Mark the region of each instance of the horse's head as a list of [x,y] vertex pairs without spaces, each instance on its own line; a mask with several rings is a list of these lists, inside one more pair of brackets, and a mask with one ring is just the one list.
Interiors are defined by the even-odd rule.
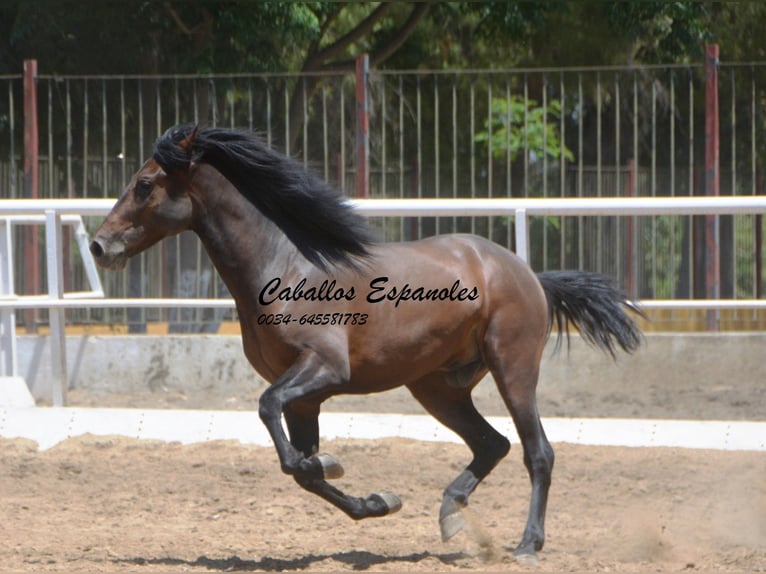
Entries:
[[90,245],[90,250],[100,266],[113,270],[119,270],[125,267],[127,259],[145,250],[165,237],[176,234],[190,227],[193,212],[191,200],[187,191],[185,178],[169,174],[153,159],[149,159],[135,175],[96,233]]

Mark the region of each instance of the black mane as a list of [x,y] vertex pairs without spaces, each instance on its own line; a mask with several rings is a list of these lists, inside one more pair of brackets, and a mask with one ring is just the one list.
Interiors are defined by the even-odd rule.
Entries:
[[210,164],[229,180],[251,203],[278,226],[309,261],[324,270],[331,264],[353,265],[356,257],[367,256],[367,248],[373,241],[372,233],[365,218],[357,212],[336,189],[322,179],[311,174],[298,162],[267,147],[257,135],[249,131],[218,128],[203,128],[192,125],[181,125],[170,128],[156,140],[153,156],[163,169],[169,173],[188,170],[191,162]]

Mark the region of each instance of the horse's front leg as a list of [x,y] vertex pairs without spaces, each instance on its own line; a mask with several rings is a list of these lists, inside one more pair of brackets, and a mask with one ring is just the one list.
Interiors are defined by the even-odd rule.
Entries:
[[[269,388],[261,395],[259,413],[273,440],[284,472],[293,476],[297,483],[305,489],[320,496],[340,509],[353,519],[387,515],[397,511],[402,506],[399,498],[390,493],[373,494],[365,498],[351,497],[329,484],[326,479],[340,478],[344,471],[337,459],[327,454],[317,454],[319,442],[318,416],[320,400],[332,392],[333,387],[340,384],[337,375],[312,352],[304,356]],[[281,420],[283,413],[288,427],[290,439],[285,433]]]

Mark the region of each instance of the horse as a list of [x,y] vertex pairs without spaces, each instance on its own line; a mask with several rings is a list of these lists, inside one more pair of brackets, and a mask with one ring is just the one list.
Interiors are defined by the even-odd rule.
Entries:
[[535,560],[545,541],[544,525],[554,454],[540,421],[536,399],[536,387],[543,348],[554,327],[558,330],[557,347],[571,326],[579,330],[586,341],[614,356],[621,349],[629,353],[638,349],[643,336],[633,316],[641,310],[604,275],[581,271],[535,272],[513,252],[483,238],[466,234],[449,234],[408,242],[378,242],[366,219],[336,189],[295,160],[266,145],[258,134],[245,130],[185,125],[173,126],[157,139],[151,156],[134,175],[94,236],[89,248],[100,267],[112,270],[124,269],[127,260],[164,238],[188,229],[196,233],[236,302],[244,352],[254,369],[270,383],[259,399],[258,413],[272,440],[283,472],[355,520],[392,514],[402,506],[398,496],[388,491],[355,498],[329,483],[344,473],[340,460],[319,450],[319,416],[321,403],[333,395],[374,393],[405,386],[426,411],[464,440],[474,458],[444,490],[438,519],[444,541],[460,532],[466,522],[462,512],[474,490],[510,450],[510,441],[492,427],[475,407],[470,392],[489,371],[518,431],[531,484],[528,520],[514,553],[520,559]]

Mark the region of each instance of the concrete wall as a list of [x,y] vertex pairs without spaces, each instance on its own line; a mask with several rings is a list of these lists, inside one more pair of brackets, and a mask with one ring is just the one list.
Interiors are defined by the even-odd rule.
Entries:
[[[729,333],[725,334],[647,334],[645,344],[633,357],[622,354],[615,360],[586,346],[578,336],[572,336],[570,350],[564,344],[559,354],[554,354],[551,340],[544,356],[539,389],[555,402],[563,397],[578,397],[587,400],[587,393],[616,397],[625,396],[624,400],[644,400],[631,398],[630,392],[643,393],[648,389],[725,389],[738,382],[761,387],[766,375],[763,359],[766,348],[766,333]],[[241,392],[251,393],[265,386],[244,358],[239,337],[220,335],[181,335],[143,336],[69,336],[67,346],[70,388],[81,389],[93,394],[131,393],[149,390],[178,390],[233,396]],[[18,343],[20,371],[36,398],[49,401],[51,378],[47,336],[21,336]],[[495,391],[491,383],[482,383],[475,393],[478,397]]]

